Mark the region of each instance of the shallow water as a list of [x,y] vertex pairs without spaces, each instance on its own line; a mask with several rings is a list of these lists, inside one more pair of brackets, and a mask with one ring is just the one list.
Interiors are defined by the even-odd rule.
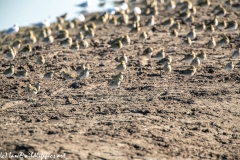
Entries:
[[109,1],[102,7],[98,6],[100,5],[98,4],[102,2],[98,0],[92,0],[93,4],[92,2],[92,6],[85,9],[75,6],[87,0],[31,0],[0,0],[0,30],[4,30],[7,29],[17,23],[20,27],[24,26],[28,26],[34,23],[37,23],[42,21],[47,18],[49,18],[51,22],[55,22],[56,21],[56,17],[63,14],[67,12],[68,13],[67,18],[67,19],[71,20],[79,15],[81,11],[85,10],[89,12],[103,11],[114,6],[113,2]]

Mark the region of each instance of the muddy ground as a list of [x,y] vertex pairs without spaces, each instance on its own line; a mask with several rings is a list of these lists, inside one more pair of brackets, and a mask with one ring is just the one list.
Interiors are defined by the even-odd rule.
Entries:
[[[10,37],[1,37],[0,96],[1,115],[0,120],[0,152],[24,153],[37,152],[48,154],[66,154],[66,159],[198,159],[240,159],[240,72],[238,66],[231,72],[225,72],[225,66],[229,61],[229,57],[239,44],[238,38],[238,31],[225,31],[217,30],[213,33],[197,32],[197,38],[191,48],[181,45],[192,25],[186,25],[181,20],[182,26],[178,38],[170,37],[168,29],[157,25],[155,32],[151,32],[151,27],[141,27],[148,32],[149,38],[143,43],[139,41],[136,34],[129,34],[132,40],[131,45],[123,47],[118,53],[109,48],[107,42],[111,39],[119,36],[128,33],[127,26],[98,25],[95,38],[89,39],[90,47],[73,53],[67,48],[61,48],[56,40],[49,48],[38,42],[33,45],[34,51],[26,56],[18,54],[14,60],[10,62],[5,59],[3,53],[7,45],[12,43]],[[162,67],[156,64],[154,58],[145,66],[140,66],[139,57],[147,46],[153,47],[156,51],[161,48],[165,48],[165,52],[173,57],[172,66],[173,70],[171,74],[164,73]],[[189,63],[185,63],[178,61],[192,50],[198,54],[202,50],[207,52],[207,60],[202,63],[193,77],[189,78],[181,74],[183,70],[189,67]],[[114,59],[124,53],[130,58],[120,88],[111,90],[107,85],[112,75],[116,74],[115,68],[118,63]],[[73,71],[81,63],[90,63],[90,77],[86,80],[64,80],[59,73],[64,69]],[[7,78],[1,73],[13,63],[17,71],[24,67],[30,72],[27,77],[20,79],[14,77]],[[218,41],[224,33],[231,38],[230,45],[223,47],[218,46],[214,49],[205,48],[211,34]],[[210,10],[217,4],[213,4],[210,8],[204,9],[197,7],[199,12],[195,15],[195,24],[214,17]],[[41,86],[39,93],[28,101],[25,90],[26,84],[40,82]],[[177,17],[178,12],[161,11],[157,18],[157,23],[162,22],[166,16]],[[234,10],[230,8],[226,17],[220,19],[232,20],[236,18],[240,22]],[[56,71],[52,80],[42,80],[43,74],[47,71]],[[35,63],[39,53],[45,56],[46,62],[43,66]],[[24,34],[29,28],[23,28],[15,37],[24,39]],[[75,37],[77,30],[71,29],[71,37]],[[149,17],[142,15],[141,24]]]

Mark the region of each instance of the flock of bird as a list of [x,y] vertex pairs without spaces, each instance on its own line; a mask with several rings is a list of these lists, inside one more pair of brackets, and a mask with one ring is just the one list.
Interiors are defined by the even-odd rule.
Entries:
[[[193,43],[197,43],[197,34],[206,32],[210,34],[215,32],[215,30],[226,31],[233,31],[238,29],[238,23],[235,19],[234,21],[219,20],[220,18],[224,19],[230,9],[238,11],[240,10],[240,3],[227,0],[222,3],[215,4],[212,11],[215,17],[210,17],[208,21],[203,21],[194,26],[194,17],[200,8],[203,10],[213,5],[210,0],[200,0],[196,3],[196,7],[191,0],[180,0],[177,2],[173,0],[149,0],[142,0],[141,5],[145,7],[134,7],[131,11],[129,8],[127,3],[123,2],[119,10],[109,10],[103,13],[95,15],[88,20],[86,20],[83,14],[80,19],[75,19],[71,21],[66,21],[67,14],[57,17],[57,22],[55,25],[51,25],[47,20],[37,25],[37,34],[30,30],[24,35],[24,39],[17,39],[13,36],[20,31],[17,24],[2,33],[8,36],[12,36],[13,42],[4,53],[6,54],[6,58],[11,62],[17,56],[26,55],[32,52],[32,43],[41,42],[50,48],[56,42],[61,46],[67,48],[73,52],[77,52],[81,49],[85,49],[90,47],[88,40],[94,38],[98,25],[109,25],[118,27],[120,25],[125,27],[126,31],[124,35],[122,35],[115,39],[111,39],[109,46],[113,51],[117,52],[123,48],[131,45],[131,38],[138,38],[143,44],[149,38],[148,31],[141,28],[141,15],[146,15],[148,19],[143,26],[154,32],[158,32],[158,28],[162,27],[168,32],[171,37],[179,37],[179,33],[182,25],[189,25],[192,29],[185,36],[181,37],[185,46],[191,47]],[[169,73],[172,71],[171,62],[172,64],[172,56],[165,53],[164,47],[156,51],[151,47],[146,47],[138,60],[143,65],[145,65],[153,58],[157,60],[157,64],[163,66],[163,71]],[[185,62],[189,61],[189,67],[182,73],[187,76],[195,76],[197,69],[208,56],[206,51],[202,50],[198,55],[193,51],[190,53],[185,55],[181,62]],[[117,57],[115,60],[119,63],[116,67],[118,74],[112,76],[110,82],[107,84],[112,88],[118,88],[123,80],[124,71],[126,70],[128,61],[127,54],[123,52],[121,56]],[[89,64],[85,63],[77,67],[75,71],[77,75],[65,70],[61,72],[62,77],[67,80],[79,78],[80,79],[85,79],[89,77]],[[223,34],[222,39],[216,42],[213,35],[206,44],[206,48],[214,48],[218,46],[224,47],[230,45],[230,38]],[[16,72],[13,64],[5,70],[3,74],[7,77],[15,76],[19,78],[25,77],[29,74],[26,69]],[[229,61],[225,67],[226,71],[232,71],[236,65],[240,65],[240,61],[238,64],[234,64],[231,59],[236,59],[240,57],[240,48],[237,48],[229,57]],[[159,6],[163,6],[169,15],[175,15],[163,21],[156,21],[156,17],[160,14]],[[40,83],[35,84],[27,84],[27,90],[28,94],[37,94],[40,88]],[[45,65],[45,58],[41,53],[35,62],[40,65]],[[43,79],[51,79],[54,75],[54,71],[49,71],[44,74]],[[69,30],[73,29],[78,32],[74,37],[69,35]],[[240,40],[239,36],[236,40]]]

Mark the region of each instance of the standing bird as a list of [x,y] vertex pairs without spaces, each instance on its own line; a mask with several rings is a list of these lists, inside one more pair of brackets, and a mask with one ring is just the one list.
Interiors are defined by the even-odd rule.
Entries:
[[14,72],[14,66],[12,65],[2,73],[7,77],[9,77],[13,76]]
[[178,37],[178,31],[176,29],[172,30],[172,32],[170,34],[171,37]]
[[55,41],[54,40],[53,36],[49,35],[51,36],[48,36],[44,38],[43,38],[42,42],[46,44],[51,44]]
[[37,92],[37,89],[33,86],[30,84],[28,84],[26,88],[26,89],[28,96],[28,101],[29,99],[29,95],[31,95],[31,96],[35,94],[36,96]]
[[148,37],[145,31],[143,31],[139,36],[139,40],[143,42],[148,38]]
[[226,29],[229,30],[236,30],[238,27],[238,22],[236,20],[228,22],[227,27]]
[[215,48],[216,47],[216,43],[214,37],[210,37],[212,38],[208,41],[207,46],[208,44],[208,48]]
[[168,61],[164,66],[163,68],[164,72],[169,73],[172,71],[172,68],[170,63]]
[[80,80],[81,79],[85,79],[89,77],[89,72],[88,68],[85,68],[79,75]]
[[152,47],[150,47],[146,48],[143,52],[142,56],[145,58],[143,59],[150,60],[151,57],[153,52],[154,51]]
[[114,51],[118,52],[122,47],[123,46],[121,41],[120,40],[118,41],[117,42],[112,44],[111,47]]
[[118,72],[122,72],[126,70],[126,63],[124,61],[120,61],[122,62],[118,65],[117,65],[116,69]]
[[84,35],[83,32],[79,32],[76,36],[76,40],[82,41],[84,39]]
[[85,38],[90,38],[94,37],[95,33],[94,29],[93,28],[89,28],[85,35]]
[[201,62],[204,60],[206,60],[207,56],[206,52],[204,51],[200,51],[202,52],[197,55],[197,56]]
[[166,65],[167,63],[171,63],[172,61],[172,57],[169,55],[166,56],[166,57],[162,59],[157,62],[158,65]]
[[191,67],[183,71],[183,74],[186,76],[190,76],[190,77],[194,75],[195,74],[197,70],[195,66],[189,66]]
[[45,63],[45,59],[43,55],[41,55],[37,58],[36,63],[40,65],[41,65]]
[[192,61],[190,65],[193,66],[197,67],[200,66],[200,62],[201,63],[199,58],[197,57],[195,57]]
[[239,58],[240,56],[240,48],[239,48],[235,50],[231,56],[231,58]]
[[121,83],[120,77],[119,79],[113,79],[108,83],[110,84],[108,84],[110,88],[114,89],[119,87]]
[[16,56],[17,52],[15,48],[11,47],[9,47],[6,53],[6,56],[8,60],[13,60]]
[[227,45],[228,45],[230,41],[228,37],[226,36],[224,36],[219,42],[218,40],[218,45],[222,46]]
[[231,60],[230,62],[226,64],[225,69],[227,72],[232,71],[234,68],[234,64]]
[[159,61],[160,60],[164,58],[165,58],[165,54],[164,49],[159,49],[161,50],[157,52],[154,58]]
[[25,69],[22,70],[17,72],[16,71],[15,76],[18,78],[23,78],[27,76],[28,74],[27,70]]
[[121,37],[121,41],[123,45],[130,45],[131,41],[130,37],[128,36],[130,35],[125,35],[125,37],[124,35],[122,39]]
[[66,39],[61,41],[60,43],[62,47],[68,47],[72,45],[72,39],[73,38],[70,37],[66,38]]
[[77,40],[70,46],[70,50],[73,52],[74,52],[78,51],[80,47],[78,41]]
[[60,40],[61,41],[62,41],[69,37],[69,33],[68,30],[60,30],[57,35],[56,39]]
[[184,39],[183,45],[187,46],[191,46],[192,44],[191,38],[188,37],[185,41]]
[[3,34],[10,34],[11,35],[19,32],[19,28],[18,24],[14,24],[13,27],[10,28],[4,31]]
[[21,40],[17,40],[13,42],[12,47],[14,47],[16,49],[20,49],[22,42]]
[[28,33],[27,41],[30,43],[32,43],[32,44],[36,42],[36,38],[32,30],[31,29]]
[[193,51],[192,50],[190,54],[185,55],[183,59],[180,60],[182,61],[192,61],[196,56],[195,52]]
[[79,44],[80,48],[84,48],[84,49],[88,48],[89,45],[87,41],[85,40],[83,40],[79,42]]
[[190,38],[191,40],[196,38],[196,33],[194,28],[187,34],[187,38]]
[[53,75],[54,75],[54,71],[48,71],[50,72],[46,72],[43,77],[43,79],[52,79]]
[[149,20],[148,20],[146,24],[147,26],[151,26],[155,25],[155,17],[156,16],[152,15]]
[[26,54],[32,52],[32,48],[29,44],[23,48],[20,52],[24,54]]

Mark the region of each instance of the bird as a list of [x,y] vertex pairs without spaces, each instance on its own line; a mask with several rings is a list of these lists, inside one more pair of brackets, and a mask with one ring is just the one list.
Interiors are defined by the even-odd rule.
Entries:
[[140,15],[139,15],[135,13],[132,15],[134,16],[129,19],[130,21],[139,22],[140,20]]
[[60,42],[61,46],[64,47],[68,47],[72,45],[72,39],[73,38],[69,37],[65,39]]
[[33,24],[34,26],[39,27],[45,28],[46,27],[50,27],[50,20],[48,18],[43,21],[38,23]]
[[223,36],[223,38],[217,42],[219,44],[217,45],[223,46],[229,44],[230,41],[228,37],[227,36]]
[[225,29],[230,30],[236,30],[238,27],[238,23],[235,19],[234,21],[231,21],[227,23],[227,28]]
[[194,16],[189,16],[191,17],[186,18],[184,22],[185,22],[185,24],[189,25],[193,23],[194,23],[195,19]]
[[191,30],[187,35],[187,38],[190,38],[191,40],[196,38],[196,33],[194,28],[192,29]]
[[131,40],[128,34],[127,34],[122,37],[121,38],[122,45],[126,45],[124,46],[129,45],[130,45],[131,41]]
[[87,24],[83,24],[83,26],[82,24],[79,30],[81,32],[86,33],[84,32],[88,31],[89,28],[88,28]]
[[240,56],[240,48],[239,48],[235,50],[231,56],[231,58],[239,58]]
[[79,78],[81,79],[85,79],[89,77],[89,71],[87,67],[81,72],[80,71]]
[[28,74],[27,70],[26,69],[22,69],[24,70],[19,71],[14,74],[17,78],[23,78],[27,76]]
[[122,72],[126,70],[126,63],[123,61],[121,61],[119,65],[117,65],[116,69],[118,72]]
[[16,49],[20,49],[22,42],[22,41],[18,39],[19,40],[14,41],[12,45],[12,47],[14,47]]
[[50,35],[51,36],[48,36],[44,38],[43,38],[42,42],[46,44],[52,44],[54,41],[54,37]]
[[191,15],[191,13],[189,9],[179,15],[179,17],[185,19],[185,18],[189,18]]
[[165,53],[163,48],[161,49],[159,49],[161,50],[157,52],[154,58],[159,61],[160,60],[164,58],[165,58]]
[[81,65],[76,68],[76,72],[79,74],[84,70],[87,68],[89,68],[87,64],[87,66],[84,64]]
[[146,24],[147,26],[151,26],[155,25],[156,21],[155,23],[155,17],[156,16],[152,15],[149,20],[148,20]]
[[215,28],[212,24],[208,26],[207,27],[205,31],[208,32],[214,32],[215,30]]
[[137,27],[133,27],[130,31],[130,33],[139,33],[141,30],[140,26],[135,26]]
[[78,51],[80,47],[78,41],[76,40],[70,47],[70,51],[71,49],[73,53],[74,52]]
[[154,50],[152,47],[147,47],[143,52],[142,56],[147,60],[149,60],[151,57]]
[[118,52],[122,47],[123,46],[121,41],[120,40],[118,41],[117,42],[112,44],[111,47],[114,51]]
[[207,56],[206,52],[204,51],[200,51],[202,52],[198,54],[197,57],[198,57],[200,61],[206,60]]
[[50,36],[52,33],[52,31],[50,27],[48,27],[44,28],[45,31],[47,36]]
[[121,80],[122,82],[123,78],[123,74],[124,73],[120,72],[116,75],[111,76],[112,80]]
[[216,46],[216,42],[214,38],[215,37],[210,37],[212,38],[208,41],[207,46],[208,44],[208,48],[215,48]]
[[53,75],[54,75],[54,71],[48,71],[50,72],[46,72],[43,77],[43,79],[52,79]]
[[60,24],[64,24],[65,19],[62,17],[56,17],[57,19],[57,23]]
[[200,1],[198,4],[198,6],[203,7],[207,7],[211,5],[211,1],[209,0],[202,0],[204,1]]
[[75,26],[73,22],[69,21],[67,21],[66,28],[67,29],[71,29],[75,28]]
[[178,37],[178,31],[175,29],[170,32],[170,36],[174,37]]
[[110,81],[109,84],[108,84],[111,89],[114,89],[120,87],[121,81],[120,79],[114,79]]
[[80,22],[84,22],[85,20],[85,16],[83,14],[79,14],[77,18]]
[[118,23],[118,20],[116,16],[111,16],[109,19],[109,23],[115,25],[119,24]]
[[192,61],[190,65],[193,66],[197,67],[200,66],[201,62],[199,58],[197,57],[195,57]]
[[95,33],[94,29],[93,28],[89,28],[87,32],[85,34],[85,38],[90,38],[94,37]]
[[80,48],[84,48],[84,49],[88,48],[89,45],[87,41],[85,40],[83,40],[79,42],[79,46]]
[[126,64],[128,61],[128,59],[125,53],[122,53],[122,55],[119,59],[118,61],[120,62],[124,61]]
[[47,34],[45,29],[42,29],[40,32],[39,36],[38,37],[39,40],[43,40],[46,36],[47,38]]
[[91,27],[94,31],[95,30],[97,26],[96,25],[94,22],[92,22],[87,26],[89,30]]
[[218,18],[219,20],[219,16],[215,16],[213,20],[208,23],[208,25],[214,25],[212,26],[217,27],[219,23]]
[[32,52],[32,48],[29,44],[25,46],[20,52],[24,54],[26,54]]
[[223,22],[219,22],[218,27],[217,25],[218,29],[225,29],[227,27],[227,23],[226,20],[221,21]]
[[194,75],[195,74],[197,70],[195,66],[189,66],[191,67],[183,71],[183,74],[186,76],[190,76],[190,77]]
[[92,5],[92,1],[90,0],[88,0],[84,2],[77,5],[79,7],[85,8],[91,6]]
[[164,72],[169,73],[172,71],[172,68],[170,63],[168,61],[164,66],[163,68]]
[[183,59],[180,60],[182,61],[192,61],[196,56],[195,52],[193,51],[192,50],[190,54],[186,54]]
[[6,77],[10,77],[13,76],[14,72],[14,67],[12,64],[10,67],[6,69],[3,73]]
[[166,27],[171,27],[174,23],[174,19],[172,18],[170,18],[168,19],[163,22],[162,23],[163,26]]
[[16,56],[17,52],[15,48],[13,47],[9,47],[6,53],[6,56],[8,60],[13,60]]
[[170,30],[174,30],[174,29],[178,30],[181,29],[181,25],[180,22],[177,22],[173,24],[170,28]]
[[184,39],[183,45],[187,46],[191,46],[192,44],[191,38],[188,37],[185,41]]
[[68,30],[60,30],[57,35],[56,39],[60,40],[61,41],[62,41],[69,37],[69,33]]
[[61,74],[65,80],[72,80],[76,78],[76,75],[75,75],[71,73],[66,71],[62,71]]
[[147,34],[144,30],[139,36],[139,40],[143,42],[148,38]]
[[31,29],[28,33],[27,41],[30,43],[32,43],[32,44],[36,42],[36,38],[32,30]]
[[28,84],[26,88],[26,89],[28,96],[28,101],[29,99],[29,95],[31,95],[31,96],[35,94],[36,95],[38,91],[37,90],[33,85],[29,84]]
[[76,40],[82,41],[84,39],[84,35],[83,32],[78,32],[78,34],[76,36]]
[[219,11],[214,15],[220,16],[218,17],[223,17],[227,14],[227,10],[223,7],[219,8]]
[[225,69],[227,72],[232,71],[234,68],[234,64],[231,60],[230,62],[226,64]]
[[206,26],[204,21],[201,22],[201,23],[195,26],[195,29],[198,31],[202,31],[206,30]]
[[3,34],[10,34],[11,35],[19,32],[19,28],[18,24],[14,24],[13,27],[11,27],[4,31]]
[[40,83],[39,82],[32,85],[37,89],[37,92],[39,92],[41,87],[40,88]]
[[166,65],[167,63],[171,63],[172,61],[172,57],[169,55],[166,56],[166,57],[162,59],[157,62],[158,65]]
[[43,55],[41,55],[37,58],[36,63],[40,65],[41,65],[45,63],[45,59]]
[[173,0],[169,0],[168,4],[166,6],[166,10],[172,10],[176,8],[176,2]]
[[138,7],[134,7],[133,10],[133,12],[139,15],[140,13],[141,15],[141,9]]
[[[63,31],[63,28],[61,24],[57,24],[54,30],[57,32],[61,31],[62,29]],[[45,32],[47,31],[45,30],[44,28]]]

